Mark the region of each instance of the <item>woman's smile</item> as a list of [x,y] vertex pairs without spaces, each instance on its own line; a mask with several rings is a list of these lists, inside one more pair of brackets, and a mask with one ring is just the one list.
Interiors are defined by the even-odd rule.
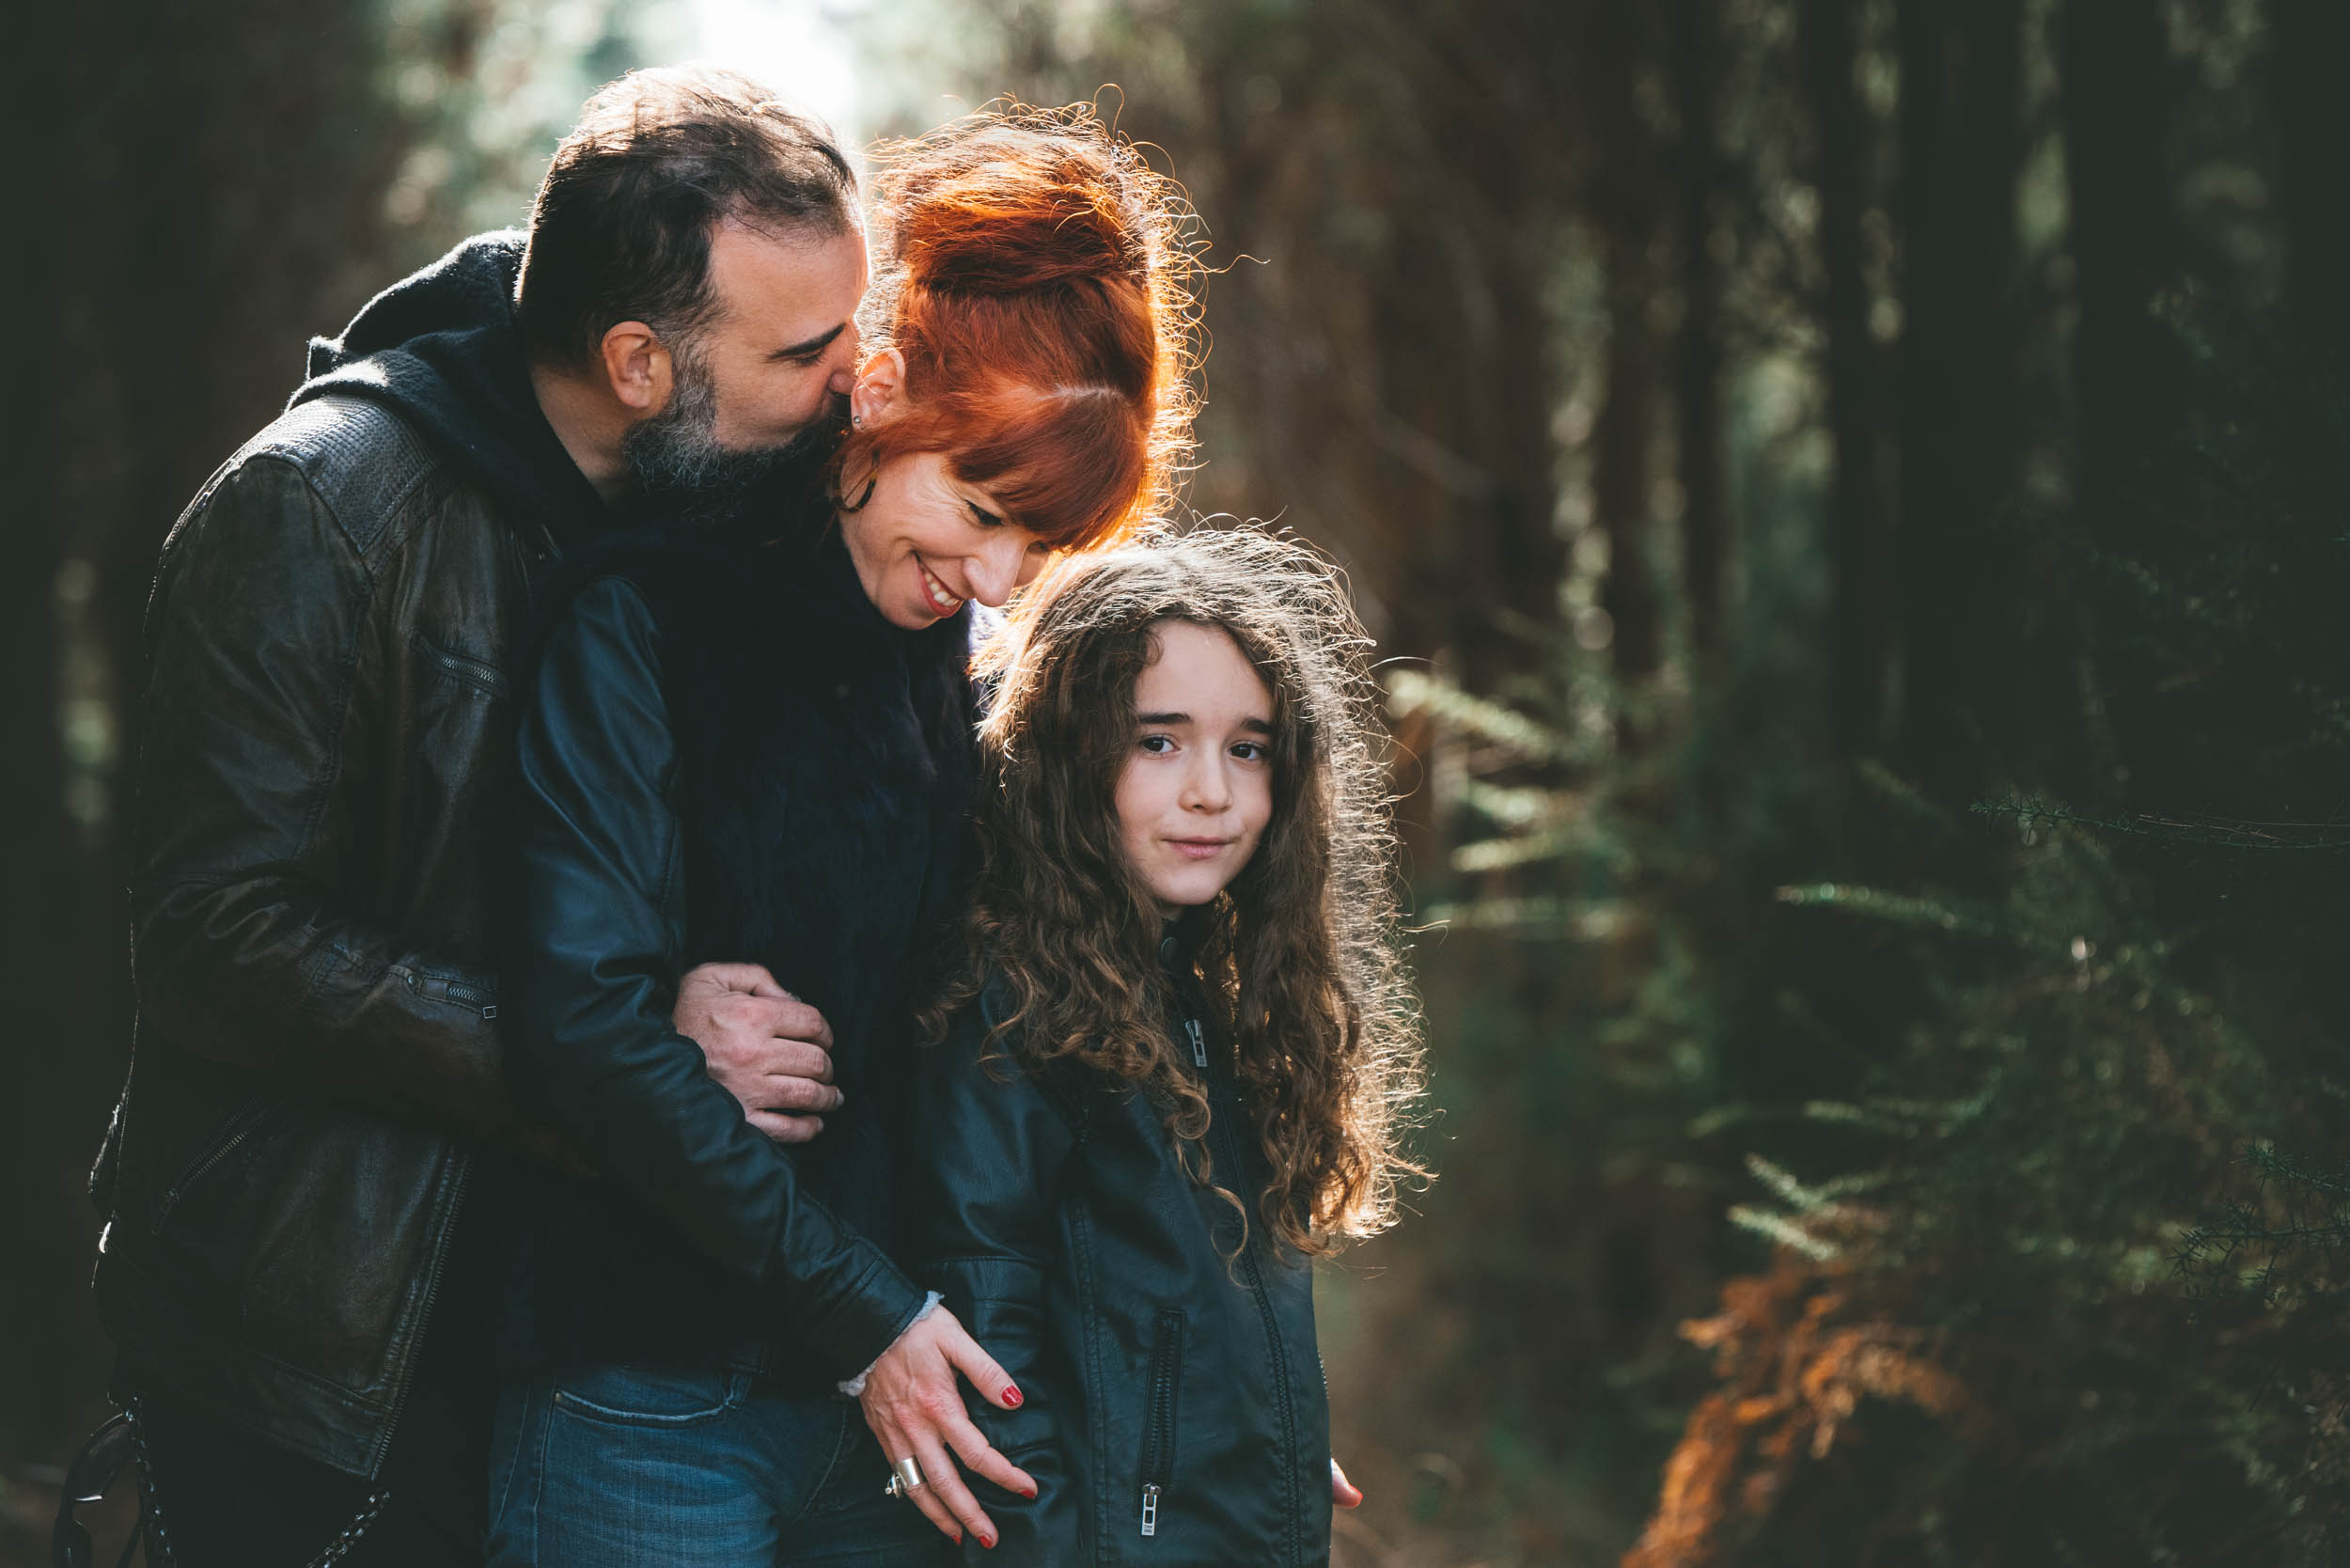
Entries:
[[932,572],[917,553],[912,557],[921,575],[925,598],[932,613],[940,619],[950,617],[958,611],[964,601],[950,591],[942,579]]

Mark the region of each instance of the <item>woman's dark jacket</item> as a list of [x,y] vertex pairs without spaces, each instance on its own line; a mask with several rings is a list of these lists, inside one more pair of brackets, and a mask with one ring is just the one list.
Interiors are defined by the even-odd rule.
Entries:
[[[1257,1212],[1268,1173],[1233,1075],[1230,1041],[1211,1025],[1188,972],[1180,975],[1169,1028],[1209,1090],[1213,1173],[1249,1211],[1246,1246],[1234,1205],[1183,1172],[1157,1105],[1129,1086],[1066,1059],[1026,1069],[984,1043],[1008,1004],[998,980],[959,1017],[944,1043],[917,1052],[909,1163],[917,1179],[917,1267],[1026,1396],[1010,1413],[970,1401],[987,1437],[1040,1485],[1032,1503],[980,1483],[981,1501],[1004,1532],[995,1551],[965,1543],[968,1561],[1282,1567],[1326,1562],[1331,1531],[1327,1402],[1316,1342],[1310,1264],[1271,1239]],[[1187,972],[1190,958],[1169,940],[1167,962]]]
[[[744,527],[608,548],[579,570],[546,638],[520,742],[520,907],[509,956],[509,1073],[518,1105],[556,1127],[597,1172],[593,1180],[533,1170],[509,1187],[502,1362],[514,1374],[577,1360],[726,1363],[810,1393],[860,1372],[913,1320],[925,1297],[887,1254],[896,1226],[889,1112],[902,1087],[910,955],[953,909],[956,855],[975,777],[968,613],[916,634],[891,627],[869,603],[812,481]],[[760,1133],[670,1021],[679,977],[702,961],[757,962],[831,1022],[842,1105],[812,1144],[786,1149]]]

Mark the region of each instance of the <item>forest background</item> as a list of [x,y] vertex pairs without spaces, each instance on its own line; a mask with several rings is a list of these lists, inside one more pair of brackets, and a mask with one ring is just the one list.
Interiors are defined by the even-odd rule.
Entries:
[[[2349,7],[2333,0],[996,0],[729,1],[800,65],[856,77],[857,133],[916,130],[997,94],[1101,102],[1189,187],[1212,268],[1199,513],[1278,518],[1343,561],[1385,654],[1437,1101],[1423,1146],[1440,1173],[1399,1231],[1347,1255],[1323,1283],[1338,1450],[1371,1499],[1340,1526],[1340,1564],[2325,1564],[2350,1560],[2350,1362],[2340,1354],[2350,1217],[2350,642]],[[81,1183],[122,1072],[130,1024],[118,778],[132,735],[128,659],[161,538],[203,477],[284,401],[310,335],[468,230],[518,221],[551,146],[593,84],[696,41],[683,0],[62,0],[17,14],[12,240],[0,250],[18,370],[0,381],[8,525],[0,534],[0,1564],[40,1562],[62,1456],[96,1419],[109,1355],[85,1290],[96,1229]]]

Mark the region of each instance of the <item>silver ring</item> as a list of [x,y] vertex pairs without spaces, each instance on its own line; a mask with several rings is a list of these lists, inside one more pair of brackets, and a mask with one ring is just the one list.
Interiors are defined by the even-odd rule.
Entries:
[[918,1463],[910,1455],[896,1462],[893,1472],[885,1486],[885,1496],[892,1498],[908,1497],[913,1492],[921,1488],[925,1483]]

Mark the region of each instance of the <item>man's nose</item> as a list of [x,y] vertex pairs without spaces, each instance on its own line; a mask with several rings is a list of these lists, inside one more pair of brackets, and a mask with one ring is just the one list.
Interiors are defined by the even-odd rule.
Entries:
[[828,357],[830,369],[826,384],[828,391],[839,396],[847,396],[854,390],[861,343],[857,327],[852,320],[835,341]]

